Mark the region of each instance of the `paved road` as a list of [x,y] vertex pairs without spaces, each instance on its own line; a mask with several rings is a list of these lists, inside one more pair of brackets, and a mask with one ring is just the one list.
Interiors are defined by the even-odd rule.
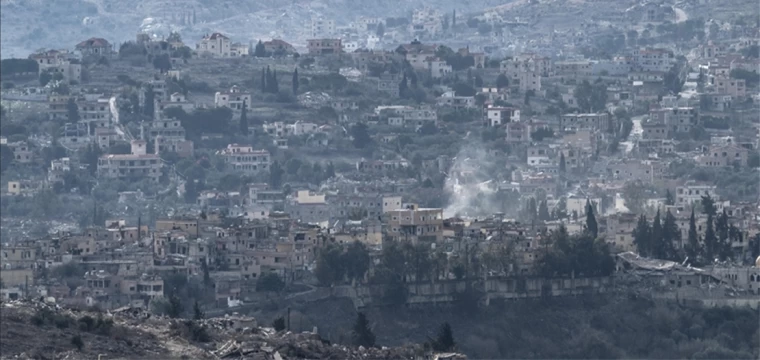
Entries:
[[643,131],[641,124],[642,120],[647,116],[643,115],[637,116],[632,118],[633,123],[633,127],[631,132],[627,140],[620,143],[625,146],[626,154],[629,154],[633,149],[636,142],[641,138]]

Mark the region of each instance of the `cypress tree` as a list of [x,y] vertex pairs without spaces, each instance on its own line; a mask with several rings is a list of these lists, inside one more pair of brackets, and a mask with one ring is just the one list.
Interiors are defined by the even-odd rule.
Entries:
[[586,221],[587,231],[592,235],[595,240],[598,235],[598,224],[595,217],[592,206],[589,200],[587,198],[586,211],[586,217],[587,217]]
[[297,68],[296,68],[293,74],[292,83],[293,93],[294,95],[298,95],[299,81],[299,77]]
[[660,217],[660,213],[659,208],[652,222],[651,240],[652,246],[652,256],[658,259],[662,259],[666,256],[664,254],[663,237],[663,230],[661,221]]
[[247,136],[249,132],[248,130],[249,124],[248,126],[247,115],[247,104],[244,102],[241,110],[240,121],[239,125],[241,134]]
[[449,323],[447,321],[441,325],[437,337],[433,344],[433,350],[441,352],[449,352],[454,350],[456,344],[454,340],[453,335],[452,329]]
[[407,94],[408,90],[408,84],[406,74],[404,74],[402,80],[399,85],[399,95],[401,98],[405,98]]
[[277,71],[276,68],[273,72],[272,70],[272,94],[276,94],[280,92],[280,85],[277,81]]
[[566,162],[565,158],[564,153],[561,152],[560,155],[559,168],[559,172],[561,173],[565,173],[566,171]]
[[695,217],[694,209],[692,207],[692,210],[689,222],[688,238],[688,242],[686,248],[686,254],[690,261],[694,264],[698,264],[698,258],[701,254],[701,252],[699,240],[699,236],[697,232]]
[[647,257],[651,255],[651,242],[650,244],[651,236],[651,228],[646,217],[643,213],[639,218],[636,227],[633,232],[634,242],[636,246],[637,250],[641,256]]
[[366,316],[363,312],[358,312],[357,319],[354,325],[352,334],[352,338],[354,345],[358,346],[371,347],[375,347],[375,336],[370,328],[370,324]]
[[675,216],[668,210],[666,213],[662,231],[662,235],[666,259],[674,261],[680,261],[680,257],[676,249],[676,244],[681,244],[681,232],[678,226]]
[[547,221],[551,220],[551,217],[548,208],[547,201],[545,200],[540,203],[538,210],[538,218],[543,221]]
[[712,214],[708,213],[705,235],[704,236],[705,251],[705,255],[707,263],[712,263],[715,259],[717,251],[718,245],[714,224],[714,219]]
[[266,71],[263,67],[262,69],[261,80],[261,91],[263,92],[267,92],[267,82]]
[[721,261],[725,261],[730,257],[730,253],[731,243],[729,237],[729,233],[730,229],[728,216],[725,208],[722,213],[718,217],[715,222],[715,230],[717,234],[717,242],[716,251],[718,256]]

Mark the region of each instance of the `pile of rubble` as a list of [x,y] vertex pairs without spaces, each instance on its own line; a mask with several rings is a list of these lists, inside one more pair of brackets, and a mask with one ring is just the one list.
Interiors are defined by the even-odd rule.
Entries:
[[[462,354],[434,354],[424,350],[422,346],[412,345],[390,348],[370,348],[347,346],[330,343],[319,336],[316,327],[313,331],[297,333],[258,326],[256,319],[234,313],[221,317],[198,320],[171,319],[164,316],[155,315],[142,308],[127,307],[101,312],[65,308],[48,299],[33,299],[0,303],[0,308],[3,322],[14,323],[13,331],[3,331],[0,335],[1,358],[34,358],[43,353],[49,358],[89,358],[103,354],[107,359],[145,357],[211,359],[265,359],[269,360],[300,359],[465,359]],[[112,331],[109,335],[95,334],[78,329],[76,321],[86,315],[98,319],[111,319],[119,331]],[[66,318],[73,322],[69,327],[61,328],[52,320],[44,324],[36,323],[33,318],[42,311],[47,312],[51,318]],[[83,349],[77,349],[69,342],[73,335],[82,336],[86,344]],[[32,332],[47,339],[56,339],[56,345],[47,344],[41,349]],[[200,329],[209,336],[204,340],[198,341],[188,334],[188,328],[191,332]]]

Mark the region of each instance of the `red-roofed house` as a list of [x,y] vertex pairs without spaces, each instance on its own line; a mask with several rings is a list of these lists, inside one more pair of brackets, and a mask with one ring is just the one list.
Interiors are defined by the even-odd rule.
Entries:
[[106,40],[102,38],[93,38],[83,41],[76,45],[75,50],[80,51],[83,56],[111,56],[113,52],[113,48],[111,44]]
[[204,37],[196,46],[196,50],[199,55],[206,54],[215,57],[227,57],[231,56],[231,42],[229,38],[219,33],[213,33],[213,34],[204,36]]

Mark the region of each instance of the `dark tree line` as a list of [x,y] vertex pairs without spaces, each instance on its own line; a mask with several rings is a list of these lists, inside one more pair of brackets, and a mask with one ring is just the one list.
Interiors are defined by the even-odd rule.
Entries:
[[716,260],[723,261],[731,260],[734,255],[731,244],[743,241],[743,234],[740,229],[730,222],[729,216],[725,210],[718,214],[714,201],[709,194],[702,197],[701,205],[703,214],[707,215],[704,232],[699,234],[696,215],[693,208],[690,217],[687,238],[682,251],[676,250],[676,244],[681,243],[681,234],[674,216],[668,211],[663,222],[661,220],[659,211],[650,224],[645,215],[641,215],[634,231],[634,242],[639,253],[644,256],[675,261],[682,261],[687,258],[692,265],[709,264]]
[[262,92],[275,94],[279,93],[279,84],[277,78],[277,74],[276,70],[272,70],[268,67],[262,70],[261,79],[261,88]]

